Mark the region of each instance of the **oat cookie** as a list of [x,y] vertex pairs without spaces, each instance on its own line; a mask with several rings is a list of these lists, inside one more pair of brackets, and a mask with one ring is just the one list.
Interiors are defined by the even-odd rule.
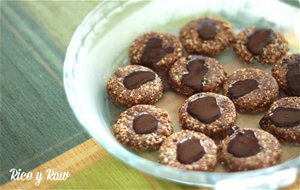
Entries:
[[210,18],[204,17],[206,18],[200,18],[196,20],[191,21],[184,26],[180,31],[180,35],[179,38],[184,47],[189,54],[199,54],[203,55],[214,56],[220,53],[229,47],[234,39],[232,27],[228,22],[221,20]]
[[300,144],[300,97],[287,97],[278,100],[273,103],[268,111],[260,121],[260,127],[265,130],[277,137],[280,141],[284,142]]
[[268,28],[262,28],[250,27],[240,32],[236,37],[235,42],[233,46],[235,53],[246,63],[250,63],[255,60],[262,63],[267,64],[275,64],[287,53],[288,49],[288,44],[284,37],[280,33]]
[[163,85],[161,80],[155,72],[148,68],[142,66],[136,65],[129,65],[122,68],[118,68],[116,72],[109,78],[107,85],[107,92],[111,100],[116,104],[121,106],[128,107],[138,104],[153,104],[158,101],[161,97],[163,93]]
[[169,116],[167,112],[161,109],[151,105],[144,105],[136,105],[132,107],[121,113],[117,121],[113,126],[114,135],[121,143],[138,151],[158,149],[163,141],[172,134],[173,130]]
[[271,166],[276,164],[279,160],[281,151],[280,144],[276,138],[268,132],[259,129],[243,128],[245,129],[239,128],[230,136],[224,139],[219,146],[219,157],[229,171],[244,171],[257,169]]
[[277,64],[273,66],[272,73],[273,77],[274,77],[279,85],[280,88],[284,90],[287,95],[294,96],[300,96],[300,54],[292,54],[286,56]]
[[163,164],[182,169],[190,170],[209,171],[213,171],[217,163],[217,147],[212,139],[201,133],[187,130],[184,130],[173,134],[166,139],[161,146],[158,152],[158,161]]
[[181,44],[177,38],[177,37],[171,34],[154,32],[150,32],[138,37],[133,43],[130,47],[129,51],[130,59],[131,64],[135,64],[142,65],[155,70],[162,69],[169,69],[174,63],[177,59],[183,55],[183,50]]
[[203,133],[212,138],[220,138],[224,137],[224,134],[228,134],[232,130],[232,126],[233,126],[236,120],[236,112],[235,107],[231,100],[227,97],[222,95],[211,93],[199,93],[192,96],[187,99],[179,111],[179,117],[182,127],[182,128],[197,131]]
[[191,95],[200,92],[217,92],[221,87],[223,83],[226,78],[226,74],[221,64],[216,59],[198,55],[189,55],[191,56],[181,58],[170,68],[169,75],[171,80],[171,84],[174,89],[179,92],[186,95]]
[[135,39],[133,43],[130,47],[129,52],[130,60],[131,64],[143,65],[154,70],[159,76],[163,80],[164,90],[170,90],[169,82],[168,71],[177,59],[183,55],[183,49],[181,44],[178,38],[172,34],[155,32],[150,32],[140,36],[136,39]]
[[234,72],[228,76],[228,80],[224,82],[223,88],[224,90],[224,94],[232,100],[236,107],[238,111],[243,112],[257,112],[262,111],[268,108],[271,103],[276,100],[279,94],[279,89],[275,79],[270,75],[261,70],[252,68],[248,68],[244,69],[239,69]]

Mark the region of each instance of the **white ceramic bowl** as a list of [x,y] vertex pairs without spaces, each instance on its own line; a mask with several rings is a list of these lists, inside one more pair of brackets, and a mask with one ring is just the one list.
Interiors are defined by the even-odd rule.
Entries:
[[111,125],[116,116],[109,108],[106,91],[106,83],[108,78],[119,65],[127,64],[127,54],[130,43],[139,35],[151,30],[171,32],[177,34],[180,27],[189,20],[202,16],[216,15],[230,21],[237,30],[248,26],[255,25],[270,27],[275,27],[280,31],[288,30],[295,33],[299,32],[299,25],[297,21],[299,10],[276,0],[262,1],[224,1],[200,0],[198,1],[146,1],[138,2],[114,1],[101,3],[86,17],[73,36],[67,51],[64,66],[64,82],[66,94],[71,107],[79,121],[88,132],[95,139],[110,153],[125,163],[143,172],[162,178],[182,183],[203,186],[208,186],[220,189],[258,188],[269,189],[276,188],[290,184],[296,180],[300,164],[300,158],[298,157],[273,167],[253,171],[229,173],[205,172],[187,171],[162,165],[139,156],[124,148],[114,137],[111,132]]

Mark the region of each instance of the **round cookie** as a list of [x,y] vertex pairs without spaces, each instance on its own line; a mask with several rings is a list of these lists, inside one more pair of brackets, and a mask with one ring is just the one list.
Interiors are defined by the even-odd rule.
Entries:
[[278,32],[276,32],[271,29],[265,28],[261,28],[251,27],[241,31],[236,37],[234,45],[233,43],[233,48],[236,54],[246,63],[250,63],[254,60],[266,64],[275,64],[287,53],[288,49],[288,44],[284,37]]
[[121,113],[117,121],[113,126],[114,135],[121,143],[138,151],[158,149],[163,141],[169,136],[173,133],[173,128],[167,112],[161,109],[151,105],[144,105],[136,105],[132,107]]
[[235,107],[231,100],[227,97],[222,95],[211,93],[199,93],[192,96],[187,99],[179,111],[179,118],[182,128],[197,131],[203,133],[212,138],[222,138],[232,131],[232,127],[236,120],[236,112]]
[[202,18],[195,20],[191,21],[181,28],[180,32],[179,39],[189,54],[198,54],[212,56],[216,55],[228,48],[231,44],[234,39],[233,31],[231,26],[228,22],[211,18],[204,17],[206,18]]
[[202,92],[217,92],[220,88],[222,86],[223,82],[226,78],[226,74],[222,66],[216,59],[198,55],[191,55],[187,57],[183,57],[176,61],[169,71],[170,78],[172,87],[177,91],[183,94],[187,95],[191,95],[195,93]]
[[118,68],[116,72],[109,78],[107,85],[107,92],[110,98],[115,104],[126,107],[130,107],[137,104],[153,104],[158,101],[161,97],[163,93],[163,85],[161,80],[155,72],[148,68],[142,66],[136,65],[129,65],[122,68]]
[[240,128],[231,135],[223,140],[219,147],[219,159],[225,164],[226,168],[230,171],[244,171],[251,170],[268,167],[276,164],[279,160],[281,151],[280,144],[276,138],[268,132],[259,129],[243,128],[245,129]]
[[213,171],[217,163],[217,147],[213,140],[201,133],[187,130],[184,130],[173,134],[166,139],[163,143],[159,149],[158,154],[158,161],[162,164],[182,169],[190,170],[205,171]]
[[268,111],[260,121],[260,127],[265,130],[277,137],[280,141],[285,142],[291,143],[300,144],[300,97],[288,97],[277,100],[273,103]]
[[228,80],[224,82],[223,88],[224,90],[224,94],[232,100],[236,107],[238,111],[243,112],[257,112],[265,110],[271,103],[277,99],[279,93],[279,89],[275,79],[270,75],[261,70],[252,68],[248,68],[244,69],[239,69],[237,70],[229,76],[228,75]]
[[300,96],[300,54],[293,54],[285,56],[278,64],[275,64],[272,70],[272,74],[273,76],[276,80],[279,85],[279,87],[285,91],[285,93],[291,96]]
[[183,51],[182,46],[180,42],[177,37],[171,34],[154,32],[150,32],[143,35],[134,40],[133,44],[130,46],[129,51],[130,60],[131,64],[135,64],[142,65],[155,70],[168,70],[174,63],[177,59],[183,55]]

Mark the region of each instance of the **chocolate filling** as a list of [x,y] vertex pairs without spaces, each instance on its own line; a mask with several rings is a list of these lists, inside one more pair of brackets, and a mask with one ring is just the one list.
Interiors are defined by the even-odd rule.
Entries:
[[157,130],[158,126],[158,121],[155,117],[150,114],[146,113],[143,113],[138,116],[134,118],[133,123],[133,127],[134,131],[138,134],[148,134],[153,132]]
[[272,111],[271,114],[265,116],[260,120],[259,124],[262,129],[265,129],[267,124],[271,123],[278,127],[287,128],[296,126],[300,124],[300,109],[294,108],[278,107]]
[[214,97],[200,97],[188,103],[187,110],[188,113],[193,117],[199,120],[200,122],[205,123],[211,123],[218,119],[221,115],[221,112],[219,107]]
[[158,38],[151,38],[146,42],[143,53],[141,57],[141,64],[152,69],[155,69],[155,64],[168,54],[173,52],[174,50],[174,48],[170,46],[168,47],[163,47],[163,43],[162,39]]
[[300,124],[300,109],[295,108],[291,108],[279,107],[272,111],[272,112],[269,116],[270,121],[275,125],[279,127],[291,127],[296,126]]
[[275,38],[275,33],[270,29],[256,29],[248,36],[246,44],[247,49],[253,54],[256,55],[261,55],[263,52],[263,48],[264,48],[269,44],[273,42]]
[[238,132],[235,136],[229,143],[227,149],[227,151],[231,154],[236,157],[247,157],[255,155],[260,152],[262,148],[260,145],[258,140],[253,131],[249,130],[243,130],[245,131]]
[[197,139],[194,137],[190,137],[183,140],[177,144],[177,159],[180,163],[185,164],[190,164],[201,159],[206,152],[204,148],[201,143],[201,140]]
[[252,79],[244,79],[246,80],[241,80],[236,82],[230,87],[228,91],[229,93],[229,97],[233,99],[236,99],[245,95],[258,88],[259,83],[256,80]]
[[183,75],[181,80],[182,84],[187,86],[191,88],[195,91],[197,92],[201,92],[203,87],[203,83],[205,74],[207,73],[208,69],[205,65],[205,59],[201,58],[196,58],[189,61],[188,60],[187,67],[188,73]]
[[291,95],[293,95],[300,96],[300,56],[298,53],[295,59],[284,63],[288,65],[288,70],[286,75],[287,87],[287,93]]
[[212,20],[208,19],[204,19],[203,21],[202,19],[197,28],[197,30],[198,34],[201,39],[206,40],[214,40],[216,35],[217,35],[217,30],[216,23]]
[[127,75],[124,79],[123,83],[126,88],[130,90],[138,88],[142,85],[146,83],[155,79],[156,78],[156,74],[154,72],[148,71],[136,71]]

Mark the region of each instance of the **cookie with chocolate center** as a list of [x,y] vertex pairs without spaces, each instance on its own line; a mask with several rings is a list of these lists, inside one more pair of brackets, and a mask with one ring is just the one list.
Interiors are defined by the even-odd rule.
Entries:
[[149,68],[154,70],[159,76],[163,80],[166,91],[169,87],[168,71],[173,64],[177,61],[177,59],[183,55],[183,49],[181,44],[177,37],[171,34],[155,32],[150,32],[136,38],[131,46],[130,45],[129,52],[130,60],[131,64],[138,65],[142,65]]
[[132,107],[121,113],[117,121],[113,126],[114,136],[123,144],[138,151],[149,150],[154,150],[158,149],[162,142],[169,136],[173,133],[173,128],[169,116],[167,112],[161,109],[151,105],[144,105],[136,105]]
[[286,56],[277,64],[273,66],[272,73],[273,77],[274,77],[279,85],[280,88],[283,89],[286,94],[290,96],[300,96],[300,54],[292,54]]
[[148,68],[142,66],[136,65],[129,65],[122,68],[118,68],[116,72],[109,78],[107,85],[107,92],[111,100],[116,104],[125,107],[129,107],[138,104],[153,104],[159,100],[163,93],[163,85],[161,80],[155,72]]
[[235,107],[231,100],[225,96],[217,94],[211,93],[198,93],[188,98],[180,109],[179,112],[179,117],[182,127],[182,128],[197,131],[203,133],[212,138],[222,138],[230,132],[232,131],[232,127],[236,120],[236,112]]
[[228,76],[228,80],[224,82],[223,88],[224,90],[224,94],[232,100],[236,107],[238,111],[243,112],[257,112],[262,111],[269,107],[271,103],[277,99],[279,93],[279,89],[275,79],[270,75],[261,70],[252,68],[248,68],[244,69],[239,69],[234,72]]
[[276,164],[279,160],[281,151],[280,144],[276,138],[272,135],[262,130],[258,129],[244,128],[245,129],[239,128],[231,135],[223,140],[219,146],[219,157],[229,171],[244,171],[251,170],[268,167]]
[[234,50],[237,55],[246,63],[251,63],[255,60],[262,63],[267,64],[275,64],[287,53],[288,49],[288,44],[284,37],[280,33],[273,30],[269,28],[261,28],[251,27],[241,31],[236,37],[235,43],[233,45]]
[[163,143],[159,149],[158,154],[158,161],[163,164],[174,167],[182,169],[190,170],[207,171],[213,171],[217,163],[217,147],[212,139],[201,133],[187,130],[184,130],[173,134],[166,139]]
[[191,95],[200,92],[217,92],[221,87],[223,83],[226,78],[226,74],[222,66],[216,59],[198,55],[189,55],[191,56],[181,58],[170,68],[169,74],[171,82],[171,86],[177,91],[183,94],[187,95]]
[[234,39],[232,28],[228,22],[221,20],[210,18],[204,17],[206,18],[200,18],[196,20],[191,21],[181,28],[180,32],[179,39],[189,54],[199,54],[203,55],[214,56],[222,52],[228,48],[231,44]]
[[273,103],[268,111],[260,121],[260,127],[265,130],[277,137],[280,141],[290,143],[300,144],[300,97],[287,97],[278,100]]

